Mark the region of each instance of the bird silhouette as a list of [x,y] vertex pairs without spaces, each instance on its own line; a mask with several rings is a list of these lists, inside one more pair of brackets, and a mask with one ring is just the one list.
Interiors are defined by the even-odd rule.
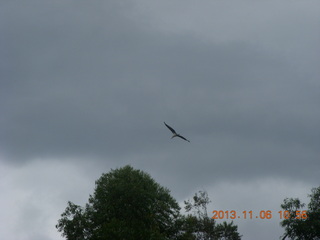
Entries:
[[175,130],[164,122],[165,126],[172,132],[173,136],[172,135],[171,139],[175,137],[179,137],[184,140],[190,142],[189,140],[177,133],[176,132]]

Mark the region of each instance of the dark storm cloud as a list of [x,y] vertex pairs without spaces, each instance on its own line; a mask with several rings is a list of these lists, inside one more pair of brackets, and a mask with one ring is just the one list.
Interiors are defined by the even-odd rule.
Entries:
[[[288,164],[296,168],[303,162],[309,166],[312,173],[318,163],[319,129],[319,96],[314,74],[300,69],[291,61],[256,45],[243,42],[204,44],[192,36],[166,35],[149,28],[144,19],[137,19],[133,13],[130,5],[125,6],[111,2],[107,4],[93,5],[85,10],[82,4],[61,3],[52,5],[41,3],[34,6],[13,7],[14,15],[5,14],[1,27],[4,36],[6,57],[10,64],[5,65],[1,90],[1,152],[10,160],[24,161],[37,157],[57,157],[61,156],[110,158],[115,160],[121,157],[129,158],[139,154],[154,158],[167,158],[168,164],[175,158],[178,167],[182,162],[193,170],[204,173],[203,178],[208,180],[214,164],[214,170],[236,166],[237,171],[229,170],[225,177],[241,175],[248,171],[257,175],[283,172]],[[181,149],[175,146],[169,149],[175,154],[164,153],[161,147],[170,135],[161,123],[165,120],[175,126],[191,139],[191,144],[183,155],[177,155]]]
[[[278,208],[277,202],[286,197],[295,197],[310,185],[318,184],[320,132],[319,55],[319,4],[310,1],[258,2],[244,1],[202,1],[196,5],[191,1],[155,1],[132,1],[81,2],[77,1],[2,1],[0,7],[0,128],[1,192],[5,193],[1,205],[14,207],[15,215],[8,211],[2,216],[9,219],[13,230],[5,228],[6,240],[14,232],[22,236],[50,238],[29,230],[40,223],[55,234],[54,225],[68,200],[83,204],[92,191],[94,182],[102,173],[127,164],[150,173],[159,183],[169,188],[178,200],[182,201],[200,189],[208,189],[215,204],[215,200],[226,208],[233,204],[240,210],[241,206],[266,208],[266,193]],[[171,134],[162,122],[167,122],[192,143],[170,138]],[[21,203],[17,209],[12,199],[18,199]],[[252,232],[252,225],[243,224],[247,230]],[[253,190],[256,194],[252,200],[249,196]]]
[[[1,151],[8,159],[22,161],[38,157],[98,157],[102,159],[130,159],[140,155],[140,163],[145,166],[146,162],[155,159],[162,159],[161,163],[153,163],[153,167],[173,174],[183,164],[185,177],[193,173],[199,176],[196,182],[212,182],[213,178],[226,177],[254,177],[271,174],[283,174],[294,177],[288,167],[295,169],[304,164],[305,177],[312,178],[317,171],[319,151],[319,92],[312,73],[300,69],[291,61],[266,50],[256,45],[243,42],[204,44],[192,36],[166,35],[148,28],[143,20],[135,18],[130,5],[126,7],[111,2],[107,4],[93,5],[86,9],[84,5],[66,3],[54,4],[42,3],[32,6],[11,7],[15,14],[4,13],[1,30],[4,36],[6,57],[1,86]],[[167,121],[192,140],[187,149],[180,143],[170,141],[170,135],[163,126],[162,121]],[[163,163],[176,165],[170,171]],[[179,145],[169,146],[164,141]]]

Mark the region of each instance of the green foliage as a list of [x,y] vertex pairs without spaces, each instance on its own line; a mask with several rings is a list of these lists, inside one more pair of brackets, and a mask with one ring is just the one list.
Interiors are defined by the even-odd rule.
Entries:
[[157,183],[147,174],[139,170],[134,170],[130,165],[125,167],[111,171],[110,173],[104,174],[96,181],[96,186],[94,194],[89,198],[89,202],[84,209],[70,202],[68,206],[58,222],[57,228],[68,240],[85,239],[91,240],[110,239],[116,240],[119,239],[152,239],[156,240],[173,238],[177,232],[175,222],[178,218],[180,209],[176,201],[170,195],[168,189],[162,187]]
[[186,212],[193,212],[193,214],[188,214],[184,219],[184,223],[181,228],[185,231],[182,239],[199,240],[239,240],[242,238],[237,231],[237,226],[233,226],[233,222],[229,223],[224,222],[221,224],[216,224],[214,220],[208,216],[207,207],[210,202],[211,202],[206,191],[198,191],[200,192],[195,194],[192,201],[189,200],[184,202]]
[[224,221],[223,223],[217,225],[216,228],[217,235],[219,240],[240,240],[241,238],[241,237],[237,231],[237,228],[239,228],[235,225],[233,225],[233,221],[230,223],[228,223]]
[[66,236],[68,240],[77,240],[84,239],[86,234],[86,231],[85,231],[87,223],[85,216],[84,210],[79,206],[76,205],[71,202],[68,202],[68,206],[63,214],[61,216],[63,217],[57,222],[59,223],[55,226],[60,230],[58,231],[64,231],[62,236]]
[[308,205],[308,210],[306,211],[307,219],[302,218],[300,214],[297,215],[297,211],[302,211],[306,204],[300,202],[298,198],[292,199],[294,198],[288,198],[284,199],[284,203],[280,207],[290,213],[289,218],[282,221],[280,225],[285,228],[285,233],[283,239],[287,237],[294,240],[320,240],[320,187],[316,188],[313,188],[310,195],[308,195],[310,198],[310,202]]
[[56,227],[67,240],[139,240],[143,239],[156,240],[239,240],[240,236],[237,232],[237,226],[233,226],[232,222],[229,224],[225,223],[216,225],[214,219],[208,217],[207,208],[210,201],[206,192],[200,192],[193,197],[193,201],[186,201],[186,211],[194,213],[185,216],[180,214],[180,209],[178,203],[171,196],[169,190],[161,186],[157,183],[146,173],[134,169],[130,166],[126,166],[122,168],[113,170],[108,173],[102,175],[96,182],[94,194],[89,196],[89,200],[85,207],[81,207],[70,202],[58,221]]

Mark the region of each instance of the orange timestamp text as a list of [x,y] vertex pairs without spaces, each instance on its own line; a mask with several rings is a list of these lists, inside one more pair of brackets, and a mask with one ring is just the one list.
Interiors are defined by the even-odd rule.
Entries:
[[251,209],[250,211],[246,211],[238,212],[234,210],[225,210],[227,211],[219,210],[215,210],[211,213],[213,213],[212,219],[272,219],[274,215],[278,216],[280,220],[281,219],[287,219],[292,218],[297,219],[306,219],[308,218],[306,210],[300,211],[295,211],[294,215],[291,217],[291,213],[288,211],[284,211],[280,210],[274,214],[273,211],[269,210],[262,210],[256,213],[254,213]]

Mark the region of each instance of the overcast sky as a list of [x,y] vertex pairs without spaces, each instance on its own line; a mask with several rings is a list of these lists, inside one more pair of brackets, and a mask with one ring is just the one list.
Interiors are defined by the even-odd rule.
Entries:
[[[83,206],[94,191],[94,182],[104,173],[127,164],[147,172],[160,184],[170,189],[173,196],[181,204],[199,190],[206,190],[212,202],[208,211],[218,210],[253,211],[256,216],[260,210],[272,210],[274,214],[271,220],[237,219],[238,230],[245,240],[263,240],[278,239],[283,233],[277,213],[285,197],[297,197],[307,203],[311,188],[320,186],[320,67],[320,1],[298,0],[269,1],[173,0],[151,1],[146,0],[122,1],[53,1],[33,0],[25,1],[5,0],[0,2],[0,218],[0,238],[8,240],[54,240],[63,239],[54,227],[69,201]],[[164,120],[190,141],[170,138],[172,133],[163,125]]]

